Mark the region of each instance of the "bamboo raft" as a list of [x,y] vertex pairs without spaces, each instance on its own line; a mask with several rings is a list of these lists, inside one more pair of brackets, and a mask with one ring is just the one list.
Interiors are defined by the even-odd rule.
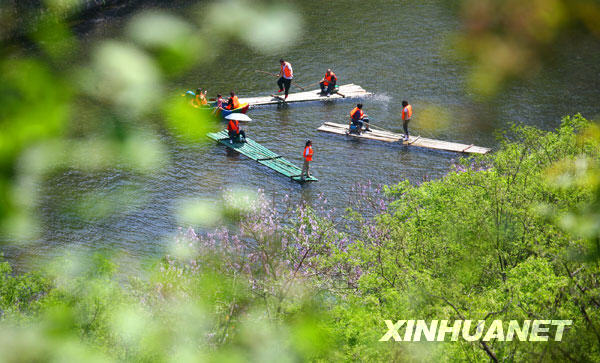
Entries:
[[351,99],[362,98],[373,94],[368,92],[359,85],[348,84],[339,86],[338,93],[333,93],[328,97],[322,94],[321,93],[320,89],[312,91],[293,93],[289,93],[287,100],[283,101],[283,93],[281,96],[269,96],[246,98],[240,98],[239,103],[249,103],[251,107],[254,106],[268,105],[284,103],[290,103],[314,101],[329,101],[347,98]]
[[301,183],[318,181],[318,179],[312,176],[303,180],[300,176],[302,170],[281,156],[275,153],[263,146],[248,138],[246,138],[246,143],[230,143],[227,130],[223,130],[215,133],[208,133],[206,136],[220,143],[277,172],[284,175],[294,181]]
[[426,138],[419,136],[409,136],[409,141],[403,141],[404,136],[403,134],[380,130],[373,130],[370,132],[364,132],[359,135],[347,133],[349,130],[347,125],[327,122],[317,129],[318,131],[350,136],[355,138],[375,140],[387,142],[400,142],[405,145],[420,147],[439,150],[467,153],[485,154],[491,150],[488,148],[464,144]]

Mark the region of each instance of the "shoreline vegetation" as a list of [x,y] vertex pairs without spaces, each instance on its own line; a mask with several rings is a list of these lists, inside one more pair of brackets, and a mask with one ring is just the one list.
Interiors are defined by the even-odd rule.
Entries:
[[[7,261],[0,264],[0,350],[7,361],[60,360],[245,361],[300,361],[483,360],[596,361],[600,359],[600,277],[597,217],[600,147],[598,126],[578,115],[564,118],[559,129],[549,133],[532,127],[516,126],[502,138],[499,150],[487,155],[459,160],[444,178],[413,185],[405,181],[379,189],[369,184],[355,186],[353,204],[340,216],[321,197],[313,206],[293,205],[286,199],[274,202],[261,193],[242,202],[247,208],[223,210],[231,224],[206,234],[198,234],[191,228],[178,234],[171,254],[136,276],[123,274],[112,257],[97,255],[63,261],[27,274],[13,274]],[[387,330],[384,320],[451,320],[518,320],[573,320],[565,330],[561,341],[535,342],[506,341],[378,342]],[[224,195],[224,205],[239,205],[235,192]],[[370,210],[375,217],[364,217],[360,211]],[[288,208],[275,208],[274,203],[283,203]]]

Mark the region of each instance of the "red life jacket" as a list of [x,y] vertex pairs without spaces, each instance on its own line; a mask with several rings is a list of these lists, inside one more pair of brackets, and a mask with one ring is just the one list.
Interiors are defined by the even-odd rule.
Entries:
[[412,107],[411,105],[407,105],[402,111],[402,120],[410,120],[412,116]]
[[234,95],[232,98],[232,109],[235,109],[239,107],[240,105],[237,95]]
[[337,80],[337,78],[334,72],[330,72],[332,73],[328,76],[329,75],[325,74],[323,83],[324,83],[325,86],[328,86],[330,82],[338,81]]
[[303,153],[303,157],[304,157],[306,161],[312,161],[313,151],[312,146],[308,145],[310,146],[306,146]]
[[361,108],[360,110],[358,107],[355,107],[350,113],[350,117],[351,117],[353,121],[357,121],[363,118],[364,117],[364,113]]
[[289,62],[285,62],[280,66],[281,68],[281,74],[287,79],[292,79],[293,77],[293,72],[291,64]]
[[238,120],[230,120],[227,127],[228,131],[232,131],[236,133],[237,134],[239,134],[239,124]]
[[240,105],[238,98],[235,94],[234,96],[230,97],[230,101],[226,108],[229,110],[232,110],[238,108]]

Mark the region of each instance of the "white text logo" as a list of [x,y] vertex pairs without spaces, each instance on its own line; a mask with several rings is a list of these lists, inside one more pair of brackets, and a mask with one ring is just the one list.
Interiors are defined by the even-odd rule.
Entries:
[[517,320],[511,320],[506,327],[501,320],[493,320],[486,330],[486,321],[480,320],[475,322],[471,320],[455,320],[450,324],[448,320],[433,320],[428,324],[423,320],[399,320],[395,323],[390,320],[384,320],[388,330],[378,341],[388,341],[392,339],[396,341],[443,341],[447,340],[456,341],[461,338],[467,341],[488,341],[492,340],[509,341],[516,339],[520,341],[546,341],[550,340],[561,341],[565,326],[572,325],[572,320],[524,320],[521,325]]

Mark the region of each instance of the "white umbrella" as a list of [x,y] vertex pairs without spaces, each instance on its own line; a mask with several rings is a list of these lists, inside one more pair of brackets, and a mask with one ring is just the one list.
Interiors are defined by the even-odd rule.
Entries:
[[252,119],[248,116],[246,114],[240,113],[231,113],[230,115],[226,116],[225,115],[225,119],[232,120],[236,120],[244,122],[252,121]]

